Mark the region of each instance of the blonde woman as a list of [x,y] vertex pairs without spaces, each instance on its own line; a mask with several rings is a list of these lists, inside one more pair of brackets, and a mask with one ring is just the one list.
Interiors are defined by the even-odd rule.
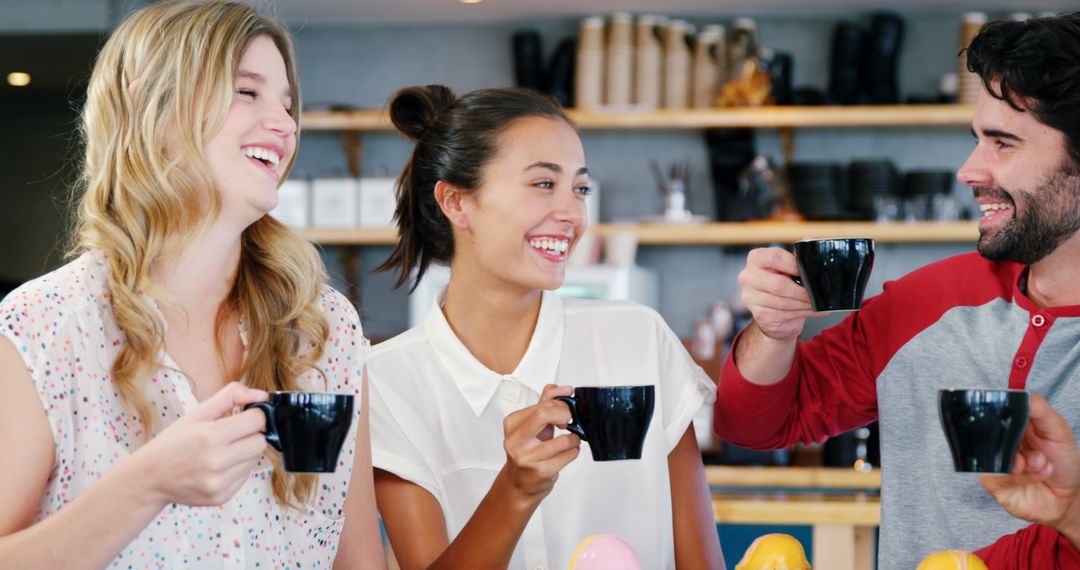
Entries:
[[[292,42],[284,29],[241,3],[176,1],[151,5],[129,16],[105,45],[95,65],[81,122],[85,151],[74,261],[8,294],[0,306],[0,557],[3,568],[271,568],[384,567],[372,486],[362,369],[365,343],[355,310],[323,281],[324,270],[315,249],[266,214],[277,202],[277,188],[294,164],[300,101]],[[287,474],[261,434],[265,420],[260,410],[236,411],[246,404],[266,399],[269,390],[314,390],[358,394],[362,402],[336,472],[320,476]]]

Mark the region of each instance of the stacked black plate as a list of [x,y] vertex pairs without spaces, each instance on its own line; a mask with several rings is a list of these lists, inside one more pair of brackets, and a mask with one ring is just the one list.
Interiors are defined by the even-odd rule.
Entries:
[[906,173],[904,179],[904,195],[909,196],[920,194],[944,194],[951,193],[953,186],[954,172],[946,170],[913,170]]
[[850,162],[848,169],[851,186],[851,192],[849,207],[864,219],[875,219],[875,200],[877,196],[886,195],[899,196],[900,191],[899,184],[900,180],[896,166],[890,161],[886,159],[869,159]]
[[842,164],[826,162],[801,162],[788,165],[788,174],[796,209],[808,220],[833,220],[850,218],[847,206],[847,185],[845,169]]
[[907,210],[906,215],[918,219],[930,220],[935,219],[934,196],[951,194],[954,176],[951,171],[941,170],[914,170],[906,173],[904,179],[904,193]]

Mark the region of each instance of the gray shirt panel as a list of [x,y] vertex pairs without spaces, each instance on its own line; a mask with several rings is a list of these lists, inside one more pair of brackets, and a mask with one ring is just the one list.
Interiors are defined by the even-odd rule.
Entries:
[[[915,336],[894,355],[877,379],[881,437],[882,475],[882,515],[878,566],[880,570],[911,570],[930,552],[953,549],[976,550],[1029,524],[1007,514],[979,485],[977,474],[955,473],[938,415],[938,390],[962,388],[1006,389],[1016,356],[1029,352],[1020,346],[1031,325],[1031,313],[1005,299],[997,298],[981,306],[960,306],[948,311],[935,323]],[[1069,419],[1075,433],[1080,419],[1080,318],[1061,318],[1054,320],[1041,344],[1030,346],[1035,350],[1025,388],[1047,397],[1053,407]]]

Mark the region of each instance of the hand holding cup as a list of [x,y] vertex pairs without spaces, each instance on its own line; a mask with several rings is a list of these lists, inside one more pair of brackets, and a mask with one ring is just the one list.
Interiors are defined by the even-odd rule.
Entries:
[[506,477],[513,488],[533,500],[539,501],[551,491],[558,476],[559,471],[578,456],[581,438],[574,434],[566,434],[555,437],[553,426],[564,428],[571,420],[570,412],[565,405],[553,399],[558,396],[569,395],[572,391],[572,387],[549,385],[544,388],[539,401],[535,404],[508,415],[504,420],[504,448],[508,459],[500,476]]
[[234,382],[227,385],[157,435],[131,457],[139,463],[139,471],[163,504],[173,503],[194,506],[217,506],[229,500],[243,485],[266,448],[266,443],[261,433],[265,422],[258,411],[233,413],[236,407],[265,400],[267,393]]
[[789,340],[797,338],[802,332],[806,318],[824,315],[814,312],[807,290],[792,279],[800,274],[795,256],[782,248],[755,248],[748,255],[746,265],[738,277],[742,302],[751,313],[755,324],[766,337],[776,340]]
[[1010,514],[1025,520],[1057,529],[1076,544],[1080,539],[1080,525],[1080,452],[1069,425],[1061,415],[1054,411],[1042,396],[1032,395],[1030,402],[1030,418],[1022,441],[1013,461],[1009,476],[989,475],[981,477],[980,483]]

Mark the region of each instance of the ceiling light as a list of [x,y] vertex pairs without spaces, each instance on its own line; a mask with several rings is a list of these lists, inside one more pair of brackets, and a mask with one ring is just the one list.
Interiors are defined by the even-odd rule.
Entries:
[[477,4],[483,1],[481,0],[460,0],[461,3],[466,4]]
[[16,87],[23,87],[29,85],[31,81],[31,77],[30,74],[22,72],[12,72],[7,75],[7,81],[9,85]]

